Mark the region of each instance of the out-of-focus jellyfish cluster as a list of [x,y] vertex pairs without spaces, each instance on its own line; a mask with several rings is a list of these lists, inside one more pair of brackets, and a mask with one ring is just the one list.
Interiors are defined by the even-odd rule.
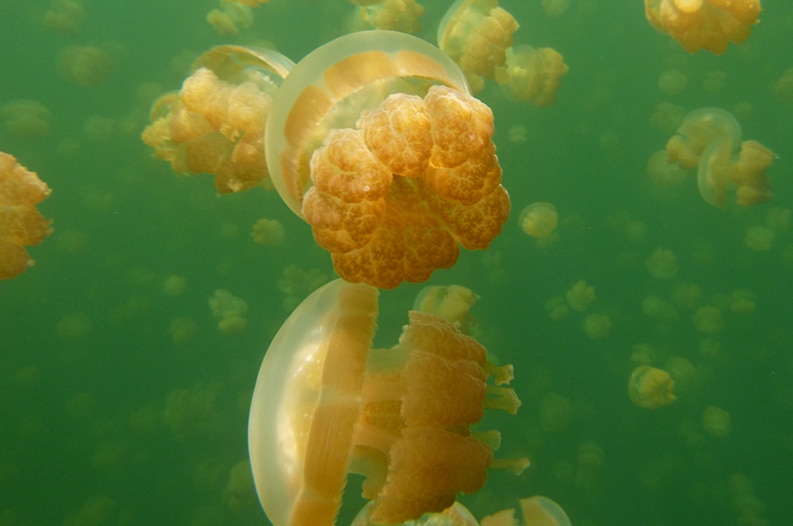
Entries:
[[52,231],[51,222],[39,213],[35,207],[50,195],[51,189],[38,176],[17,162],[16,158],[9,154],[0,151],[0,279],[10,279],[20,274],[35,262],[28,254],[24,247],[36,245],[45,239]]
[[225,334],[238,333],[244,331],[247,326],[247,321],[246,316],[248,308],[247,303],[242,299],[223,289],[218,289],[209,300],[209,304],[213,315],[217,321],[218,329]]
[[393,30],[415,34],[421,30],[420,18],[424,13],[424,7],[415,0],[357,0],[352,2],[357,5],[356,10],[351,19],[351,24],[356,30],[373,29]]
[[264,183],[268,176],[264,153],[264,127],[275,89],[291,67],[291,61],[271,50],[256,50],[235,46],[221,46],[204,54],[195,62],[192,75],[185,80],[181,92],[165,94],[154,103],[151,114],[152,123],[142,132],[143,141],[153,148],[157,157],[170,162],[175,172],[182,174],[214,173],[216,190],[221,193],[242,191]]
[[706,49],[716,54],[722,54],[727,50],[729,42],[741,43],[751,34],[752,26],[757,23],[761,11],[760,0],[645,0],[645,16],[652,26],[662,33],[666,33],[679,42],[688,52],[693,53],[701,49]]
[[[722,208],[726,207],[729,192],[735,191],[735,201],[738,205],[747,206],[766,202],[772,199],[771,184],[765,173],[776,157],[768,148],[753,140],[741,141],[741,127],[731,113],[717,108],[702,108],[690,112],[666,146],[667,159],[685,169],[697,168],[697,184],[701,196],[707,203]],[[674,175],[669,177],[660,174],[671,174],[675,169],[665,166],[661,158],[655,158],[651,171],[658,178],[677,180],[680,176]]]
[[249,3],[238,2],[234,0],[219,0],[220,7],[212,10],[207,14],[206,19],[209,24],[221,35],[232,36],[238,35],[241,30],[250,28],[253,22],[253,15]]
[[496,80],[510,97],[540,107],[552,104],[555,100],[555,94],[561,83],[561,78],[569,71],[560,53],[550,48],[536,48],[527,45],[513,46],[513,36],[518,28],[518,23],[511,14],[499,6],[497,0],[457,0],[448,10],[438,29],[438,44],[464,71],[474,95],[484,87],[484,78]]

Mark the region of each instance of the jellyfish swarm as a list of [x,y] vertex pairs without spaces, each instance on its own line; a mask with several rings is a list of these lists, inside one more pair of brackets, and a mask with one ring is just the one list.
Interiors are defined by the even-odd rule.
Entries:
[[293,65],[290,60],[271,50],[246,48],[241,46],[219,46],[203,54],[194,64],[194,71],[184,82],[180,92],[165,94],[153,103],[151,114],[152,123],[142,133],[142,140],[154,150],[155,156],[170,162],[174,171],[181,174],[215,173],[215,185],[218,193],[239,192],[264,183],[269,175],[265,161],[263,133],[273,94]]
[[287,205],[310,224],[317,243],[330,252],[336,272],[349,282],[362,282],[389,290],[404,281],[424,282],[436,268],[450,268],[459,255],[458,243],[469,249],[485,249],[501,229],[509,214],[509,198],[501,183],[501,171],[491,138],[494,130],[492,111],[468,93],[463,73],[446,55],[422,40],[402,33],[375,30],[345,35],[313,51],[295,66],[276,94],[266,127],[265,149],[272,182]]
[[725,52],[730,41],[737,43],[743,42],[750,35],[753,24],[757,23],[761,8],[759,0],[645,0],[645,15],[651,25],[660,32],[668,34],[678,41],[688,52],[693,53],[704,48],[718,55]]
[[24,247],[38,244],[52,232],[51,222],[44,218],[34,207],[52,193],[48,186],[33,173],[17,162],[16,158],[9,154],[0,151],[0,279],[10,279],[22,273],[33,261],[27,253]]
[[776,156],[767,148],[756,141],[749,140],[741,142],[741,127],[730,112],[717,108],[700,108],[689,113],[672,138],[667,143],[666,150],[668,158],[686,169],[697,167],[697,181],[700,194],[707,203],[722,208],[726,207],[728,191],[735,189],[737,205],[747,206],[767,202],[773,198],[770,181],[765,173]]
[[262,362],[252,400],[249,421],[249,450],[257,491],[264,510],[275,526],[297,525],[326,526],[334,525],[348,471],[364,474],[363,496],[374,501],[370,516],[374,522],[392,524],[419,517],[427,512],[440,512],[454,503],[457,492],[473,493],[484,485],[487,469],[494,457],[490,444],[498,441],[494,431],[486,443],[468,429],[482,418],[485,408],[499,408],[514,413],[520,403],[513,390],[485,383],[489,374],[501,385],[512,379],[512,366],[497,367],[487,362],[485,347],[439,316],[412,310],[398,344],[390,349],[370,350],[377,316],[378,289],[337,279],[314,291],[289,317],[274,338]]

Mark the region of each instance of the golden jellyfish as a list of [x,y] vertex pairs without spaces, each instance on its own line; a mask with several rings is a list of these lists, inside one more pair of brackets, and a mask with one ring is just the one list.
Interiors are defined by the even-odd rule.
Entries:
[[507,49],[505,64],[496,70],[496,79],[508,95],[521,102],[527,102],[537,107],[545,107],[556,101],[556,92],[561,84],[561,79],[568,71],[568,66],[564,63],[562,55],[552,48],[535,48],[530,46],[522,45]]
[[279,245],[283,240],[285,234],[283,224],[276,219],[260,218],[254,225],[251,232],[251,236],[254,242],[265,246],[272,247]]
[[684,91],[688,83],[688,78],[686,74],[680,70],[675,68],[664,70],[658,80],[658,86],[661,91],[670,96],[678,95]]
[[741,142],[741,127],[732,114],[719,108],[700,108],[689,113],[673,137],[668,141],[666,149],[669,159],[678,163],[684,168],[697,167],[697,183],[700,194],[707,203],[722,208],[726,207],[728,191],[735,191],[735,200],[738,205],[747,206],[766,202],[772,200],[771,183],[765,173],[777,156],[757,141],[749,140]]
[[645,266],[649,274],[653,277],[660,280],[667,280],[671,279],[677,275],[679,269],[677,261],[677,257],[671,250],[658,248],[645,261]]
[[659,150],[652,155],[648,161],[647,168],[647,172],[654,186],[659,189],[668,190],[679,186],[687,179],[689,174],[687,170],[683,168],[678,164],[670,161],[665,150]]
[[640,365],[633,370],[630,376],[628,384],[628,393],[630,398],[633,403],[640,407],[648,409],[655,409],[672,403],[676,398],[674,392],[675,382],[667,371],[646,365]]
[[[427,513],[418,521],[410,520],[400,524],[406,526],[480,526],[480,524],[467,508],[457,501],[453,505],[438,513]],[[374,502],[369,502],[364,507],[356,516],[350,526],[377,526],[380,524],[371,520],[371,514],[375,504]]]
[[499,432],[471,433],[468,427],[480,421],[487,407],[515,413],[520,403],[513,390],[486,382],[491,374],[496,384],[507,383],[512,376],[512,366],[497,367],[488,362],[486,348],[437,315],[412,311],[396,347],[370,350],[378,311],[378,289],[362,283],[354,284],[337,279],[316,290],[294,311],[275,336],[262,362],[251,404],[248,437],[250,459],[259,500],[274,526],[299,525],[332,526],[340,506],[348,470],[364,475],[363,496],[374,501],[370,516],[374,523],[394,524],[446,509],[454,503],[457,493],[472,493],[483,487]]
[[51,190],[38,176],[17,162],[16,158],[9,154],[0,151],[0,279],[9,279],[15,277],[35,263],[23,247],[37,245],[52,232],[51,221],[45,218],[37,211],[36,206],[50,195]]
[[610,334],[612,326],[611,318],[606,314],[599,314],[593,313],[585,316],[582,322],[582,331],[591,339],[602,339]]
[[556,18],[566,13],[569,8],[570,0],[542,0],[542,7],[543,11],[548,17],[552,18]]
[[695,312],[692,320],[695,327],[700,334],[711,336],[719,334],[723,331],[725,324],[723,313],[718,307],[711,305],[707,305],[698,308]]
[[522,210],[518,220],[521,228],[525,233],[532,237],[539,239],[545,238],[550,235],[556,230],[558,223],[558,213],[556,207],[552,203],[544,202],[536,202],[530,204]]
[[558,503],[547,497],[538,495],[527,498],[520,499],[521,510],[523,518],[523,522],[519,523],[514,516],[514,509],[505,510],[489,516],[484,517],[481,522],[481,526],[571,526],[571,522],[565,511]]
[[268,176],[264,150],[264,129],[274,93],[293,65],[289,59],[272,50],[227,45],[214,48],[200,56],[193,65],[193,73],[184,81],[181,92],[165,94],[153,103],[151,114],[152,123],[143,131],[142,140],[153,149],[156,157],[170,162],[174,171],[180,174],[215,174],[215,188],[220,194],[246,190],[265,183]]
[[583,280],[580,280],[573,285],[566,295],[567,304],[577,312],[583,312],[588,308],[595,299],[595,291],[594,287],[590,286]]
[[703,427],[708,434],[715,437],[720,438],[728,436],[731,431],[731,418],[729,412],[717,406],[707,406],[703,412],[702,421]]
[[381,0],[375,2],[357,1],[353,3],[360,4],[357,28],[362,29],[373,29],[394,30],[409,33],[417,33],[422,28],[419,19],[424,13],[424,8],[414,0]]
[[704,48],[717,55],[726,52],[729,42],[739,43],[744,41],[750,34],[753,26],[758,20],[761,11],[760,0],[645,0],[645,15],[650,24],[660,32],[668,34],[678,41],[690,54]]
[[336,272],[346,280],[391,289],[403,282],[424,282],[436,268],[450,268],[458,260],[459,244],[468,249],[485,249],[500,232],[510,210],[509,196],[501,184],[501,168],[495,155],[493,114],[488,107],[468,93],[463,73],[447,56],[427,42],[403,33],[375,30],[345,35],[313,51],[295,66],[277,93],[266,125],[265,149],[272,182],[284,202],[311,226],[316,243],[330,252]]
[[45,105],[40,102],[33,100],[21,99],[8,102],[0,108],[0,119],[3,121],[6,132],[13,137],[28,139],[33,139],[45,136],[49,133],[50,129],[51,112]]
[[43,18],[43,23],[45,27],[65,34],[74,35],[79,34],[82,30],[82,25],[85,15],[85,10],[81,1],[74,0],[53,0]]
[[162,287],[165,295],[176,298],[183,295],[187,287],[187,281],[184,277],[176,275],[170,275],[165,278]]
[[209,304],[214,317],[218,320],[218,329],[225,334],[238,333],[244,331],[247,326],[247,321],[245,317],[247,310],[247,303],[242,299],[233,295],[229,291],[219,288],[209,300]]
[[106,84],[110,78],[114,67],[113,60],[107,52],[97,47],[91,46],[67,46],[60,54],[58,62],[58,70],[62,77],[66,80],[85,87],[97,88]]
[[206,20],[219,34],[230,36],[235,36],[239,34],[240,30],[250,28],[253,22],[253,16],[249,6],[230,0],[220,0],[220,9],[214,9],[207,14]]
[[469,334],[475,321],[469,311],[478,297],[468,288],[457,285],[448,286],[428,286],[421,290],[417,296],[413,306],[414,310],[437,315],[455,326],[464,334]]
[[506,61],[506,51],[512,44],[513,35],[519,26],[513,16],[498,5],[498,0],[457,0],[447,11],[439,25],[437,36],[439,48],[461,67],[471,85],[473,93],[480,91],[484,84],[483,78],[495,79],[496,68],[504,65]]
[[774,84],[773,91],[778,100],[787,104],[793,105],[793,68],[789,68],[780,76]]

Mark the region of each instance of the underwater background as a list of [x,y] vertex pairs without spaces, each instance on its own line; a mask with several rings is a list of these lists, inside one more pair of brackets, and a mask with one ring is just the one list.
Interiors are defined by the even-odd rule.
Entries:
[[[488,416],[479,427],[503,432],[497,458],[529,457],[533,465],[520,475],[493,470],[483,491],[459,498],[479,518],[538,493],[555,499],[577,525],[788,525],[793,509],[793,232],[790,227],[793,190],[793,96],[774,87],[793,63],[793,4],[784,0],[764,0],[762,14],[749,39],[718,57],[704,50],[692,55],[648,24],[640,0],[572,0],[562,16],[548,17],[539,0],[504,0],[500,3],[521,23],[514,42],[558,49],[569,68],[553,105],[541,109],[513,101],[492,84],[477,95],[495,112],[495,144],[512,204],[511,218],[487,251],[463,251],[453,269],[436,271],[429,281],[382,292],[376,346],[394,344],[418,291],[427,284],[460,284],[476,292],[477,336],[496,360],[515,365],[513,386],[523,402],[517,416]],[[29,251],[37,264],[15,279],[0,282],[0,525],[267,525],[251,483],[246,446],[248,406],[261,359],[277,329],[303,297],[335,276],[328,254],[315,244],[309,228],[271,191],[259,189],[218,197],[210,176],[178,176],[140,140],[154,98],[180,86],[197,55],[217,44],[271,45],[295,61],[342,33],[356,6],[336,0],[274,0],[253,10],[253,24],[235,36],[219,35],[205,19],[218,3],[208,0],[83,1],[84,17],[72,30],[44,22],[56,1],[4,0],[0,4],[0,109],[0,151],[11,153],[52,188],[52,195],[37,208],[53,222],[54,234]],[[650,178],[647,160],[671,138],[683,114],[700,107],[721,107],[735,114],[745,138],[760,141],[779,157],[768,171],[775,197],[769,204],[720,210],[699,198],[695,174],[674,185]],[[638,363],[671,370],[677,400],[654,411],[635,406],[628,395],[628,378]],[[539,241],[524,234],[517,221],[522,208],[535,201],[551,201],[559,212],[559,226],[553,238]],[[111,64],[81,84],[58,69],[70,45],[103,49]],[[221,289],[245,301],[244,329],[222,332],[208,302]],[[34,100],[45,124],[21,129],[9,123],[9,103]],[[280,220],[286,235],[273,247],[254,242],[250,231],[261,218]],[[434,43],[437,24],[449,2],[427,0],[420,36]],[[564,306],[566,293],[583,279],[596,296],[583,312]],[[339,524],[347,524],[362,505],[359,479],[351,476]],[[674,254],[672,269],[652,271],[658,249]]]

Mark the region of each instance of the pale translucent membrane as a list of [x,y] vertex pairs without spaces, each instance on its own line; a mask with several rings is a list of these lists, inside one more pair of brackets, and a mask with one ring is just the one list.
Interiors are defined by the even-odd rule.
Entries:
[[542,496],[535,496],[520,500],[524,519],[524,526],[571,526],[570,520],[559,504],[549,498]]
[[[330,455],[335,451],[350,451],[353,421],[338,416],[338,412],[357,414],[349,408],[358,406],[363,372],[375,326],[378,291],[374,287],[335,280],[316,290],[291,314],[274,338],[264,357],[256,382],[249,415],[248,438],[249,455],[256,489],[264,511],[275,526],[285,526],[295,522],[294,513],[307,515],[306,509],[319,502],[326,513],[322,519],[313,519],[316,526],[331,526],[335,512],[333,498],[324,500],[308,486],[321,480],[323,487],[338,486],[338,500],[346,480],[348,455]],[[324,466],[317,466],[310,457],[310,451],[324,456]],[[330,420],[332,429],[315,429]]]
[[273,184],[283,200],[300,218],[303,195],[311,184],[309,166],[311,155],[321,144],[331,129],[352,128],[363,110],[375,108],[392,93],[404,93],[424,96],[432,85],[444,85],[469,93],[464,74],[454,62],[437,48],[417,37],[393,31],[375,30],[352,33],[338,38],[314,50],[294,67],[275,96],[265,131],[265,148],[268,168]]

